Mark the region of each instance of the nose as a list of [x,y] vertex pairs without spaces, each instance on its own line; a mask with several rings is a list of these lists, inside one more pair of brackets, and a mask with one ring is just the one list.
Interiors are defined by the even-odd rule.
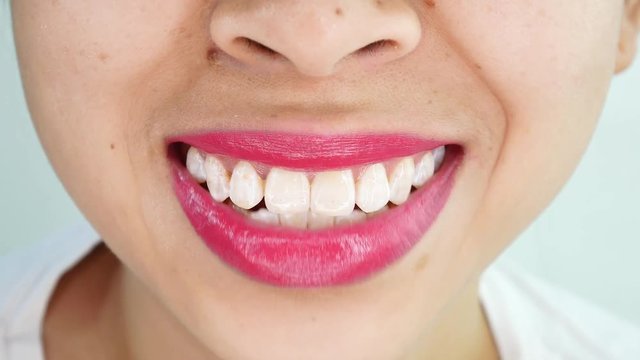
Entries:
[[345,0],[341,1],[319,0],[220,0],[212,12],[210,24],[210,34],[217,48],[244,65],[263,71],[276,69],[283,66],[293,66],[299,73],[309,76],[327,76],[335,73],[338,63],[352,61],[362,66],[381,65],[400,59],[415,49],[420,40],[422,32],[418,15],[404,0]]

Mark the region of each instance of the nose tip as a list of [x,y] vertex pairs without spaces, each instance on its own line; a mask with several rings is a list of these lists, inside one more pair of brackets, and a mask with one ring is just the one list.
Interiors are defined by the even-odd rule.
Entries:
[[413,9],[401,0],[386,1],[350,0],[337,7],[334,2],[323,0],[314,1],[310,0],[251,1],[221,0],[211,16],[210,31],[213,41],[219,49],[244,65],[263,71],[269,71],[287,66],[306,76],[327,76],[336,72],[337,65],[348,60],[359,64],[380,65],[399,59],[414,50],[421,38],[421,28],[418,16]]

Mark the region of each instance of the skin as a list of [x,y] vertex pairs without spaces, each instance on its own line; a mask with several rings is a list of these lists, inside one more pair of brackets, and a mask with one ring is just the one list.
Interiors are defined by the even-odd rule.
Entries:
[[[19,62],[30,111],[44,148],[65,187],[106,242],[62,278],[49,307],[43,333],[47,359],[97,358],[110,359],[449,359],[498,358],[477,294],[479,274],[553,198],[575,168],[594,129],[611,77],[631,63],[640,15],[638,1],[586,0],[403,1],[221,0],[117,0],[111,1],[15,0],[12,7]],[[259,129],[335,133],[400,131],[455,141],[465,147],[466,157],[450,200],[434,226],[406,257],[376,276],[350,286],[309,290],[276,288],[252,281],[228,268],[204,246],[184,216],[172,190],[164,140],[167,136],[204,129]],[[270,53],[231,40],[238,37],[254,39],[278,53]],[[381,46],[353,55],[354,51],[381,39],[392,39],[398,46]]]

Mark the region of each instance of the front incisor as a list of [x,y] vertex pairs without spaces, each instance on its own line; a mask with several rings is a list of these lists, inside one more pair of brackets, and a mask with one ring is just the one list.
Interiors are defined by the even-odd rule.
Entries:
[[315,175],[311,188],[311,201],[310,206],[312,212],[319,215],[332,216],[342,216],[350,214],[353,210],[355,205],[355,188],[352,171],[350,170],[344,170],[342,171],[332,171],[322,172]]
[[305,213],[309,210],[310,194],[310,186],[309,181],[305,173],[299,172],[289,171],[277,168],[272,168],[266,180],[264,197],[266,207],[272,212],[278,214],[284,214]]

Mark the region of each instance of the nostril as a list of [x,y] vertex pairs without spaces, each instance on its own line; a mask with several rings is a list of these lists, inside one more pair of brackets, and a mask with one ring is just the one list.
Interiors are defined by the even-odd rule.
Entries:
[[357,55],[364,56],[379,55],[386,52],[398,49],[400,46],[397,41],[385,39],[383,40],[379,40],[371,43],[355,51],[354,54]]
[[249,38],[245,37],[239,37],[234,39],[234,43],[242,47],[251,53],[253,53],[265,56],[272,58],[279,58],[284,57],[280,53],[268,47],[263,44]]

